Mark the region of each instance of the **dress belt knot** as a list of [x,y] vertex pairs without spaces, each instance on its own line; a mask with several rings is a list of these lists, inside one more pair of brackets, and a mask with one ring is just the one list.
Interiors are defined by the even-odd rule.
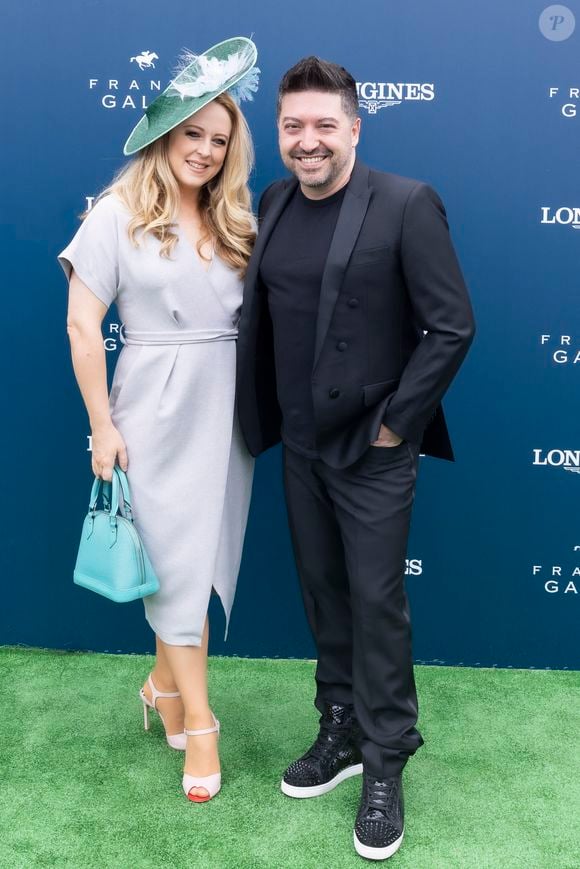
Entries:
[[170,345],[191,344],[235,340],[238,336],[238,328],[233,328],[228,330],[220,329],[187,330],[157,331],[142,331],[126,330],[122,328],[120,332],[121,343],[129,345]]

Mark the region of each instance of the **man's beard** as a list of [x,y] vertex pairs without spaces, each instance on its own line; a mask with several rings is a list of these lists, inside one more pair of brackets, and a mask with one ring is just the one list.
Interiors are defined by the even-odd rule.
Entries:
[[[340,176],[348,164],[349,156],[345,156],[342,160],[335,154],[328,157],[327,172],[315,178],[306,172],[304,178],[299,170],[300,166],[290,156],[289,160],[290,166],[287,162],[287,167],[298,179],[302,186],[314,189],[329,186]],[[294,168],[297,164],[298,171]]]

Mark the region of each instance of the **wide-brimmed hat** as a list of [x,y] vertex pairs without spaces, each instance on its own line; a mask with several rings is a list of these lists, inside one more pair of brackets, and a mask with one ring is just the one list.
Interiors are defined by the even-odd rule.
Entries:
[[186,50],[181,57],[180,66],[169,86],[148,107],[126,141],[123,151],[126,156],[134,154],[171,130],[227,90],[237,102],[246,99],[251,99],[258,86],[259,69],[256,68],[257,50],[252,40],[244,37],[234,37],[219,43],[198,56]]

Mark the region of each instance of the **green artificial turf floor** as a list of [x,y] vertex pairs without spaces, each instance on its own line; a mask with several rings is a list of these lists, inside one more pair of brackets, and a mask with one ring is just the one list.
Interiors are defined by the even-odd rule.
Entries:
[[312,662],[221,658],[210,661],[211,702],[222,723],[221,753],[224,787],[210,804],[189,804],[180,789],[181,754],[166,747],[156,715],[150,733],[144,733],[137,691],[151,667],[151,658],[4,648],[0,650],[0,862],[2,869],[49,867],[80,869],[333,869],[377,865],[413,869],[578,869],[580,860],[580,672],[530,671],[417,667],[424,745],[405,771],[406,833],[402,849],[386,865],[357,858],[352,846],[352,827],[359,799],[360,778],[351,779],[320,799],[292,800],[279,793],[279,778],[286,764],[306,748],[317,730],[317,715],[311,704],[313,667]]

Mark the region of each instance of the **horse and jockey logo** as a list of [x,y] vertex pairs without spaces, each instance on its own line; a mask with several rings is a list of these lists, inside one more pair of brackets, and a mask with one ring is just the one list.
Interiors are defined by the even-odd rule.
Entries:
[[155,52],[151,52],[147,50],[136,56],[130,58],[130,62],[136,61],[139,66],[140,70],[143,70],[151,68],[155,68],[154,60],[159,59],[159,56]]
[[358,101],[360,107],[367,110],[368,114],[376,114],[378,110],[387,107],[401,104],[401,100],[366,100],[362,99]]
[[[106,109],[121,109],[146,110],[150,100],[155,98],[161,91],[162,82],[155,69],[155,62],[160,58],[156,52],[149,50],[145,50],[129,58],[130,63],[135,62],[144,75],[139,75],[133,67],[129,76],[126,72],[120,76],[118,72],[100,77],[96,77],[88,79],[88,89],[97,95],[101,106]],[[127,64],[127,55],[124,54],[125,59],[122,63]]]

